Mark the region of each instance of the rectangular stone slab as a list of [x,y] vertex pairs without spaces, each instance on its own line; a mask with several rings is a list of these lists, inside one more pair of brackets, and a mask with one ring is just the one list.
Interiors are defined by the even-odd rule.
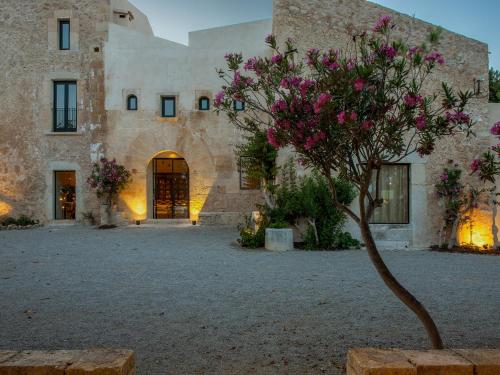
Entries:
[[0,352],[0,375],[135,375],[135,359],[132,351],[123,349],[92,349],[90,350],[80,350],[42,351]]
[[66,375],[86,375],[90,374],[95,375],[134,375],[135,360],[133,351],[122,349],[110,349],[108,350],[88,350],[81,354],[82,355],[66,369]]
[[417,370],[399,350],[384,350],[372,348],[367,348],[365,349],[351,349],[348,351],[347,370],[347,375],[417,375]]
[[400,352],[417,368],[417,375],[474,375],[473,370],[474,368],[472,363],[450,350],[431,350],[425,351],[405,350]]
[[474,364],[475,375],[496,375],[500,374],[500,349],[455,349],[454,351]]

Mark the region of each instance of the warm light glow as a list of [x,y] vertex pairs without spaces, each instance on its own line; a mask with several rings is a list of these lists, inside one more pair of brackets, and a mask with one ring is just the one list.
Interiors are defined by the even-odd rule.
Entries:
[[5,202],[1,201],[0,202],[0,217],[3,216],[8,215],[12,210],[12,206]]
[[491,212],[484,210],[480,210],[478,209],[473,212],[471,221],[466,223],[459,228],[458,239],[459,244],[469,244],[480,247],[488,246],[489,247],[493,246],[492,223]]
[[134,220],[142,220],[146,219],[147,213],[147,207],[146,198],[141,196],[122,195],[122,198],[131,212]]

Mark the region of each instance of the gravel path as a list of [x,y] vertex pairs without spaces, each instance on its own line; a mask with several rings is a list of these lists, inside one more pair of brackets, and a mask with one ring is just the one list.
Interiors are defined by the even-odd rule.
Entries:
[[[76,227],[0,232],[0,349],[73,349],[93,347],[125,347],[137,351],[138,374],[341,374],[347,348],[368,346],[414,348],[426,347],[428,342],[418,322],[387,290],[374,272],[364,251],[270,253],[263,251],[246,251],[231,245],[237,235],[234,230],[192,227],[150,228],[142,226],[105,231]],[[431,311],[442,331],[446,344],[455,347],[500,347],[500,257],[413,251],[387,251],[383,256],[402,282],[414,292]]]

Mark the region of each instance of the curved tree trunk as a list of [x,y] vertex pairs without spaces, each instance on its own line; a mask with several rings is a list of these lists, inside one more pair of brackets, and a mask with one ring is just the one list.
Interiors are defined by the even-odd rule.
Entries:
[[370,258],[380,276],[386,285],[401,301],[417,315],[424,327],[432,343],[433,349],[443,349],[443,343],[436,325],[428,312],[422,304],[407,290],[406,290],[392,274],[384,262],[377,248],[370,229],[364,206],[364,198],[360,200],[360,210],[361,212],[359,224],[362,236]]

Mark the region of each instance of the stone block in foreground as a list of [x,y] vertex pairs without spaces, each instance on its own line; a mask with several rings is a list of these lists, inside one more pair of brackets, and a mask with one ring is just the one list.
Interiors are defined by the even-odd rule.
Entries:
[[500,375],[500,349],[472,349],[438,350],[419,351],[413,350],[381,349],[367,348],[365,349],[350,349],[348,353],[347,370],[347,375]]
[[19,352],[5,351],[0,351],[0,375],[135,375],[135,359],[132,351],[123,349],[92,349],[88,350],[71,350],[49,351],[23,351]]
[[293,241],[293,229],[279,229],[267,228],[265,231],[265,249],[273,251],[284,251],[293,250],[294,246]]

